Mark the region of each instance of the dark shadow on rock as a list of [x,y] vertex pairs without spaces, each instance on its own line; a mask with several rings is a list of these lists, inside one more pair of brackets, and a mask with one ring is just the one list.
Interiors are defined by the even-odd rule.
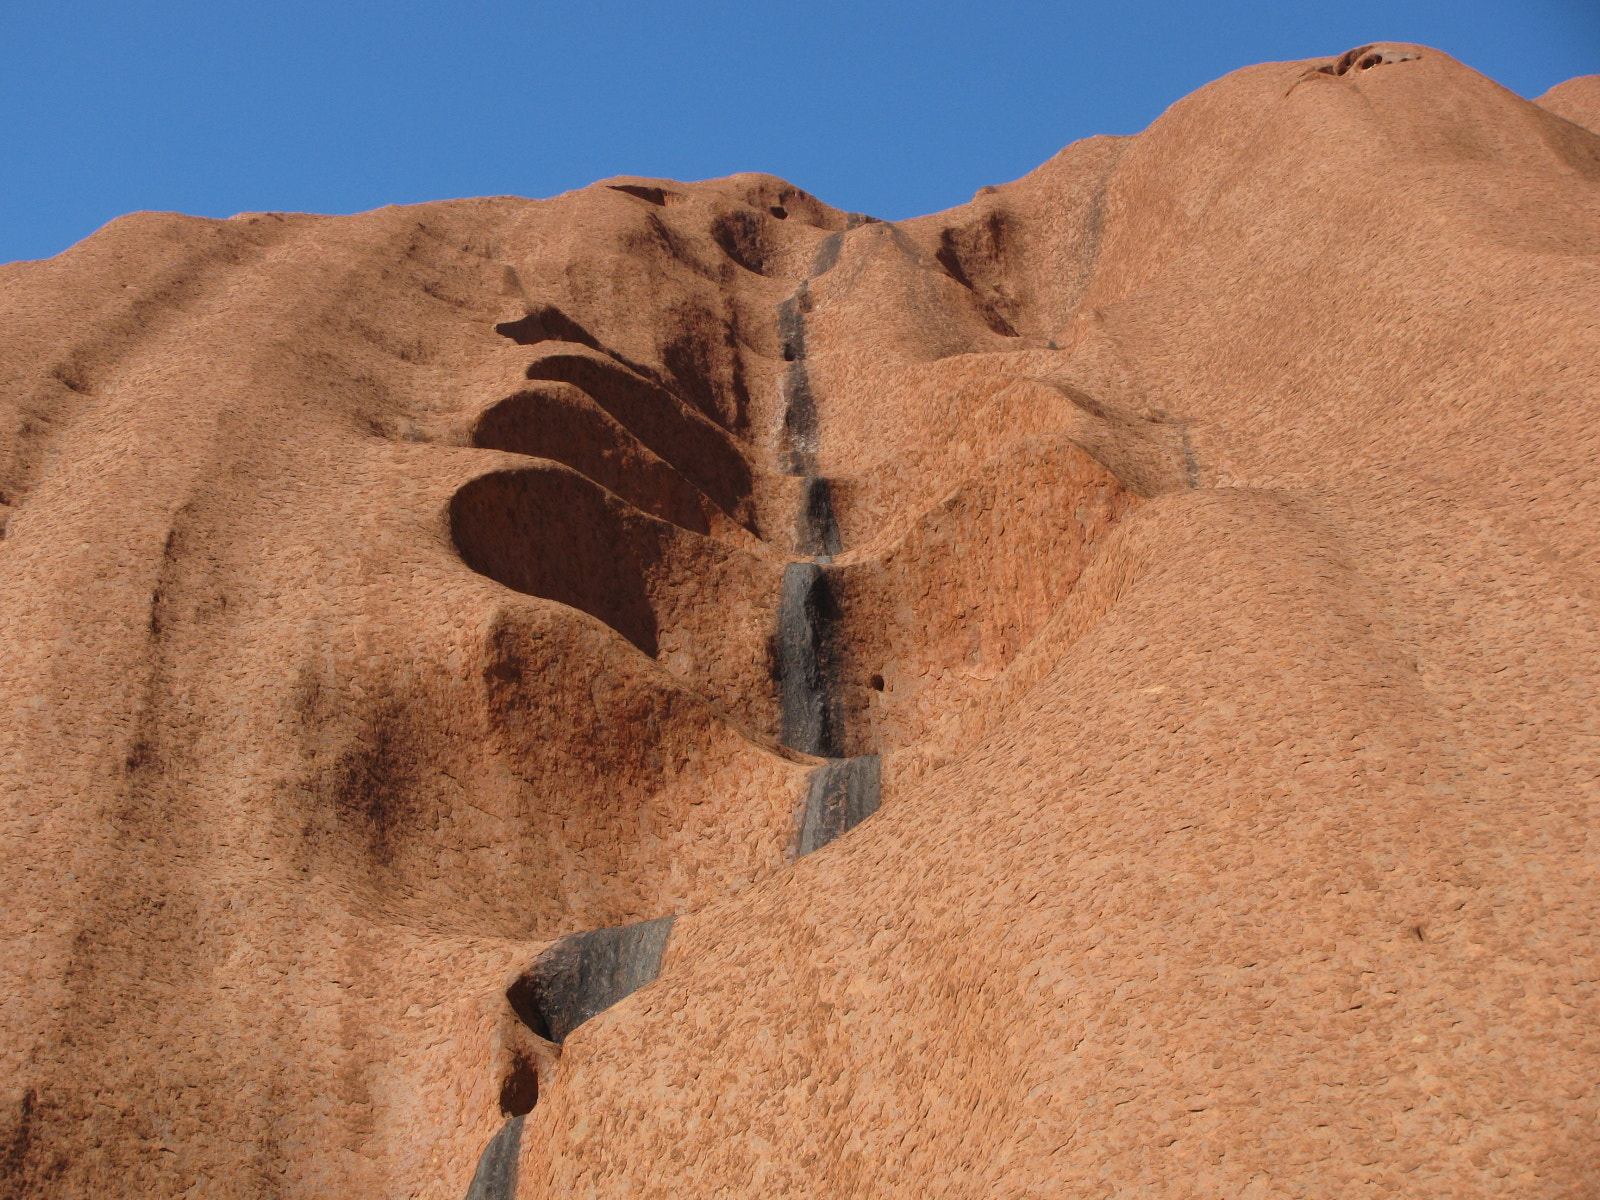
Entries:
[[520,1143],[524,1117],[518,1116],[506,1122],[485,1147],[466,1195],[466,1200],[515,1200]]
[[675,917],[666,917],[633,924],[599,929],[572,935],[551,946],[508,988],[507,999],[521,1020],[536,1034],[559,1045],[575,1028],[657,978]]
[[878,810],[881,791],[881,766],[879,756],[874,754],[833,760],[810,773],[807,795],[798,842],[798,855],[808,854],[838,837]]
[[504,399],[481,415],[472,433],[472,445],[555,460],[573,468],[641,510],[700,534],[711,532],[706,510],[711,501],[646,447],[580,389],[568,384],[547,382]]
[[567,382],[581,389],[644,444],[737,521],[750,526],[748,504],[754,485],[750,466],[722,428],[671,393],[613,361],[580,354],[557,354],[535,360],[525,371],[528,379]]
[[499,323],[495,327],[496,333],[511,339],[519,345],[531,345],[546,341],[560,341],[580,344],[599,349],[598,342],[580,325],[552,305],[544,305],[519,320]]
[[470,481],[451,500],[449,516],[453,541],[467,566],[515,590],[569,605],[602,620],[652,658],[657,654],[657,622],[647,589],[647,571],[662,558],[662,533],[671,527],[636,512],[591,481],[566,468],[550,466],[496,472]]

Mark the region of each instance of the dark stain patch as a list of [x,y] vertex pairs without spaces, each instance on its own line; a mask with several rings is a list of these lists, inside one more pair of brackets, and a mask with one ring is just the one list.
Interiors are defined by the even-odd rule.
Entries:
[[778,329],[782,358],[790,363],[806,358],[805,326],[804,315],[809,309],[809,297],[806,284],[802,282],[793,295],[785,299],[778,307]]
[[[834,231],[822,240],[815,253],[809,274],[778,307],[778,330],[782,356],[789,365],[784,380],[783,470],[792,475],[812,476],[816,474],[818,441],[817,404],[808,373],[805,316],[813,310],[808,281],[833,269],[839,262],[845,231]],[[847,228],[854,228],[873,219],[851,213]]]
[[863,755],[844,759],[835,759],[811,772],[798,841],[798,855],[808,854],[840,836],[878,810],[881,796],[881,763],[878,755]]
[[521,1136],[525,1117],[518,1115],[507,1121],[484,1148],[465,1200],[515,1200]]
[[51,376],[59,383],[72,392],[82,395],[90,394],[92,389],[84,369],[79,363],[67,363],[55,367],[51,372]]
[[842,548],[841,537],[833,509],[831,485],[828,479],[811,475],[803,481],[800,508],[797,515],[795,552],[799,554],[830,557],[839,554]]
[[840,613],[822,567],[814,563],[800,562],[787,564],[782,581],[777,642],[777,660],[782,743],[803,753],[832,757],[842,757],[842,718],[831,667],[831,643]]
[[381,866],[390,866],[421,813],[416,791],[420,776],[419,743],[402,706],[394,705],[378,712],[339,756],[328,775],[328,791],[334,810],[342,826],[359,833],[366,846],[370,861]]
[[21,1182],[34,1146],[34,1133],[37,1096],[35,1089],[29,1088],[23,1093],[10,1137],[6,1141],[4,1154],[0,1158],[0,1178],[8,1182]]
[[[712,237],[727,256],[741,267],[756,274],[765,275],[774,249],[763,217],[754,211],[737,210],[717,217],[712,223],[710,231]],[[772,216],[785,211],[779,208]]]
[[[826,273],[838,265],[845,232],[836,230],[822,240],[815,253],[809,274],[778,307],[778,330],[782,356],[789,365],[784,380],[783,469],[789,474],[807,476],[816,475],[818,439],[817,403],[807,368],[806,315],[812,311],[813,303],[809,288],[809,280]],[[853,228],[862,222],[852,221],[848,227]]]
[[[812,308],[807,282],[802,281],[792,296],[784,300],[778,307],[778,329],[782,356],[789,365],[784,379],[784,396],[783,467],[791,475],[815,475],[818,430],[816,401],[808,375],[805,316]],[[843,235],[833,234],[828,241]]]
[[790,364],[785,380],[784,450],[783,467],[790,475],[815,475],[817,464],[818,427],[816,401],[804,360],[798,360]]
[[[41,1101],[36,1089],[30,1087],[24,1091],[10,1122],[9,1132],[0,1143],[0,1196],[7,1200],[25,1200],[55,1194],[57,1182],[66,1172],[69,1163],[60,1153],[46,1153],[47,1136],[43,1127],[52,1109]],[[66,1114],[55,1112],[57,1120]]]
[[125,768],[130,774],[149,769],[155,765],[157,758],[155,747],[146,737],[140,737],[134,743],[125,759]]
[[819,245],[814,258],[809,278],[814,278],[832,270],[838,264],[843,242],[844,232],[834,232],[825,237]]
[[507,1000],[522,1021],[537,1035],[559,1045],[575,1028],[657,978],[675,917],[665,917],[633,924],[598,929],[568,936],[545,951],[507,990]]
[[502,1082],[499,1103],[503,1116],[523,1116],[534,1108],[538,1098],[538,1067],[536,1061],[530,1057],[518,1055]]
[[818,430],[816,426],[816,395],[811,388],[811,379],[803,361],[789,364],[789,373],[784,380],[784,434],[784,469],[791,475],[816,475],[816,446],[818,442]]

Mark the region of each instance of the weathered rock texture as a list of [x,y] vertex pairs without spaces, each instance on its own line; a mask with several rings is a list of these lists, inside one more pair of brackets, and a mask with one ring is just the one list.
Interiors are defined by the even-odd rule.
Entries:
[[[1600,1177],[1600,958],[1596,852],[1600,566],[1600,78],[1573,81],[1530,104],[1433,49],[1376,45],[1333,59],[1246,68],[1180,102],[1137,138],[1092,138],[957,210],[893,225],[834,210],[780,179],[614,180],[546,201],[488,198],[354,215],[127,216],[54,260],[0,267],[0,607],[4,793],[0,1195],[19,1197],[522,1197],[1585,1197]],[[550,1043],[506,997],[561,937],[675,915],[658,977]],[[605,1000],[649,979],[655,961],[606,968]],[[785,576],[810,580],[810,608],[784,610]]]

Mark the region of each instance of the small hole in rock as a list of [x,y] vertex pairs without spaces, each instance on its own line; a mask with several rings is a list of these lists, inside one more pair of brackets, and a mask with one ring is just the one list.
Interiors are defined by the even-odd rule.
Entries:
[[786,208],[781,205],[774,205],[769,208],[770,213],[775,217],[779,219],[786,219],[788,214]]
[[1366,70],[1376,66],[1382,64],[1383,60],[1382,55],[1374,54],[1363,59],[1359,64],[1359,69]]
[[882,692],[885,687],[885,682],[884,677],[880,674],[875,674],[871,676],[870,683],[873,689]]
[[538,1095],[538,1077],[536,1063],[519,1057],[502,1083],[500,1101],[502,1114],[510,1117],[521,1116],[531,1111],[536,1106]]

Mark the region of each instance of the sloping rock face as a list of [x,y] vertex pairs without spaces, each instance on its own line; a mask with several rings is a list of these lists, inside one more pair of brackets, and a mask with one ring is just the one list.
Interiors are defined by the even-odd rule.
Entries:
[[4,632],[0,1197],[486,1197],[1582,1197],[1600,1172],[1596,817],[1600,571],[1600,146],[1592,78],[1527,103],[1433,49],[1377,44],[1332,59],[1246,68],[1180,102],[1137,138],[1093,138],[956,210],[894,225],[839,211],[771,176],[696,183],[620,178],[544,202],[502,197],[335,216],[125,217],[54,260],[0,267],[0,627]]
[[1535,101],[1539,105],[1593,132],[1600,131],[1600,76],[1585,76],[1570,80],[1553,88]]

